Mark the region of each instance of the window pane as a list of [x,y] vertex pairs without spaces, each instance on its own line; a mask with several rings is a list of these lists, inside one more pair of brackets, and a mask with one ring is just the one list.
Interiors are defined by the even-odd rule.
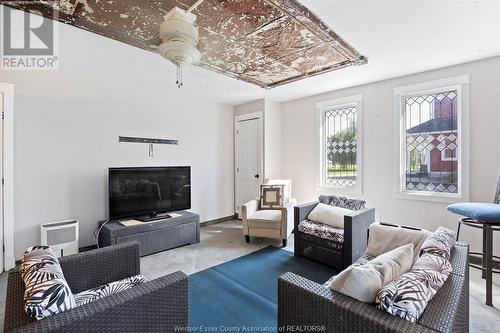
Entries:
[[356,133],[357,113],[356,106],[349,106],[349,107],[327,110],[325,114],[326,150],[325,154],[326,158],[326,185],[337,187],[352,187],[357,185],[357,142]]
[[413,191],[424,191],[454,193],[458,193],[458,182],[457,139],[458,135],[457,124],[457,91],[446,91],[434,94],[415,96],[405,98],[405,128],[406,180],[405,189]]

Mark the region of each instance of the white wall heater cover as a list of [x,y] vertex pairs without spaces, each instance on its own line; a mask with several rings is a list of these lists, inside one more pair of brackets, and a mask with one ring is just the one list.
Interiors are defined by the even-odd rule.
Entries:
[[41,245],[47,245],[52,248],[58,257],[65,256],[71,254],[75,254],[79,252],[79,225],[77,220],[67,220],[65,221],[53,222],[40,225],[41,239]]

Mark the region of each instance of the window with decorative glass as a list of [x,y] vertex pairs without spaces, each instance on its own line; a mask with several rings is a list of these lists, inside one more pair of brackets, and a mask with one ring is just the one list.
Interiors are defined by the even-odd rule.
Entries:
[[[349,103],[339,103],[335,101],[331,101],[320,103],[318,109],[319,114],[320,138],[319,186],[324,187],[342,189],[360,189],[361,185],[360,170],[360,142],[359,138],[360,116],[360,97],[354,98]],[[346,101],[350,99],[342,99]]]
[[451,90],[431,94],[427,94],[405,97],[404,102],[405,132],[406,177],[405,188],[411,191],[423,191],[453,193],[458,193],[458,163],[456,153],[458,149],[457,140],[458,136],[457,117],[457,98],[458,94],[456,90]]
[[463,119],[463,108],[462,93],[464,89],[468,89],[468,85],[458,84],[441,88],[423,89],[418,89],[416,93],[406,92],[396,96],[399,100],[400,146],[400,192],[419,195],[431,195],[443,197],[463,197],[466,191],[463,180],[463,138],[461,126]]

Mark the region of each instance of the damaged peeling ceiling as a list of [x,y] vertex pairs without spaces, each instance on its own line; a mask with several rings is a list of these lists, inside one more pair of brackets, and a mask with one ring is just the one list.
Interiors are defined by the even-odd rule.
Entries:
[[[210,70],[263,87],[270,88],[299,80],[306,77],[320,74],[353,65],[364,64],[368,61],[313,13],[296,0],[204,0],[192,11],[196,15],[199,32],[199,41],[198,48],[202,55],[199,65]],[[197,0],[69,0],[51,1],[35,0],[33,1],[0,1],[6,5],[52,18],[56,16],[59,21],[147,50],[155,51],[160,43],[159,28],[165,14],[175,6],[188,10]]]

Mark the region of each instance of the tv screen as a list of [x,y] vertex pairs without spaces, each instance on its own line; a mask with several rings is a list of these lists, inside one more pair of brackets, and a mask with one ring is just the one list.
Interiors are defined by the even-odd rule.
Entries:
[[151,167],[129,168],[109,168],[109,209],[110,219],[115,219],[128,217],[149,216],[155,216],[162,213],[183,210],[191,208],[190,178],[190,167],[186,166],[178,167]]

